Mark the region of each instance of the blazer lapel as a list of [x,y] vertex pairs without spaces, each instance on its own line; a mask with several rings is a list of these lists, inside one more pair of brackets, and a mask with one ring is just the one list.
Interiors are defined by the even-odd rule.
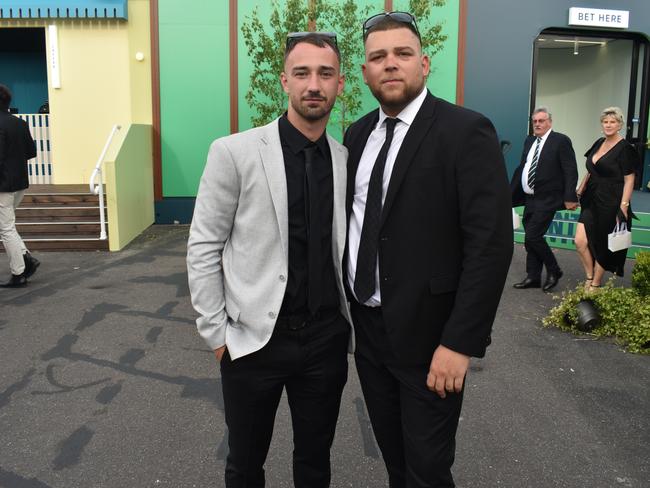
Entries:
[[426,97],[406,135],[398,152],[389,183],[382,211],[381,224],[383,224],[389,212],[401,184],[415,155],[429,130],[431,129],[435,116],[435,98],[428,92]]
[[285,256],[288,256],[288,200],[286,176],[285,172],[284,161],[279,133],[278,123],[277,119],[263,128],[260,140],[259,151],[272,199],[280,233],[281,242]]
[[345,149],[327,134],[327,137],[330,149],[332,160],[333,182],[333,210],[332,233],[332,249],[335,262],[339,262],[344,250],[347,224],[345,203],[346,173],[346,158]]
[[542,166],[544,161],[549,154],[554,154],[555,141],[556,143],[554,132],[551,130],[548,135],[547,139],[544,144],[538,158],[538,167]]

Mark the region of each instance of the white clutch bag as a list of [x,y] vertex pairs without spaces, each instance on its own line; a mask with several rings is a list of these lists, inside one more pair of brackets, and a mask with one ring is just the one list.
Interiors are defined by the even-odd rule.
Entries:
[[615,252],[622,250],[627,249],[632,246],[632,234],[627,228],[627,224],[624,222],[622,222],[617,224],[612,233],[608,234],[608,247],[610,251]]

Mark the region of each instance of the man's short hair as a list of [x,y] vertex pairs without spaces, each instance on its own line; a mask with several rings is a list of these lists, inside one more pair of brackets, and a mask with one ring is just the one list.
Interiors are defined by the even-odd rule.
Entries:
[[7,86],[0,84],[0,110],[7,111],[9,108],[12,98],[11,92]]
[[539,106],[541,107],[538,107],[534,110],[532,115],[531,118],[536,114],[540,113],[544,113],[548,115],[548,120],[551,121],[552,121],[552,116],[548,108],[544,106]]
[[421,44],[420,34],[414,25],[410,23],[402,22],[395,20],[388,16],[386,16],[381,20],[379,21],[371,27],[366,31],[364,33],[364,44],[371,33],[379,31],[385,31],[403,28],[409,29],[418,39]]
[[339,65],[341,62],[341,57],[339,49],[336,42],[336,38],[329,34],[314,32],[310,32],[298,37],[288,38],[285,49],[284,60],[286,62],[288,56],[293,49],[300,43],[308,43],[321,48],[330,47],[335,52]]

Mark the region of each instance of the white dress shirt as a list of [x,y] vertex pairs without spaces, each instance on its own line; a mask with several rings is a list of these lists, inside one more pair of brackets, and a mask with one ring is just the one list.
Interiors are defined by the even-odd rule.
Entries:
[[[354,280],[356,272],[357,258],[364,217],[367,194],[370,176],[379,152],[386,138],[386,127],[384,123],[387,116],[380,107],[378,121],[367,141],[356,172],[353,203],[348,235],[348,255],[347,276],[350,289],[354,291]],[[395,162],[403,141],[427,94],[426,86],[420,94],[397,115],[398,121],[395,127],[393,139],[388,153],[383,175],[382,194],[382,206],[384,202]],[[379,282],[379,269],[377,261],[375,272],[376,289],[374,294],[365,304],[369,306],[381,306],[381,300]]]
[[[526,159],[526,163],[523,169],[521,178],[521,182],[524,193],[531,195],[534,195],[534,190],[529,187],[528,182],[528,173],[530,168],[537,143],[536,138],[529,151]],[[552,129],[549,129],[541,138],[538,156],[538,168],[539,166],[539,158],[541,154],[543,147]]]

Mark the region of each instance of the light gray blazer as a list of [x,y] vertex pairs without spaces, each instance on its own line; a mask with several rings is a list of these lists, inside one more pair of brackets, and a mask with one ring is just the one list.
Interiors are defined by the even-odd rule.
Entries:
[[[288,274],[288,198],[283,154],[277,119],[268,125],[218,139],[212,143],[199,187],[188,243],[188,278],[193,306],[200,315],[197,321],[198,331],[212,350],[226,345],[231,358],[235,359],[261,349],[270,339],[284,297]],[[333,171],[333,199],[332,248],[336,280],[340,296],[340,311],[351,324],[348,305],[343,287],[342,260],[346,238],[346,217],[345,206],[347,150],[328,135]],[[350,351],[354,348],[354,334],[351,334]]]

